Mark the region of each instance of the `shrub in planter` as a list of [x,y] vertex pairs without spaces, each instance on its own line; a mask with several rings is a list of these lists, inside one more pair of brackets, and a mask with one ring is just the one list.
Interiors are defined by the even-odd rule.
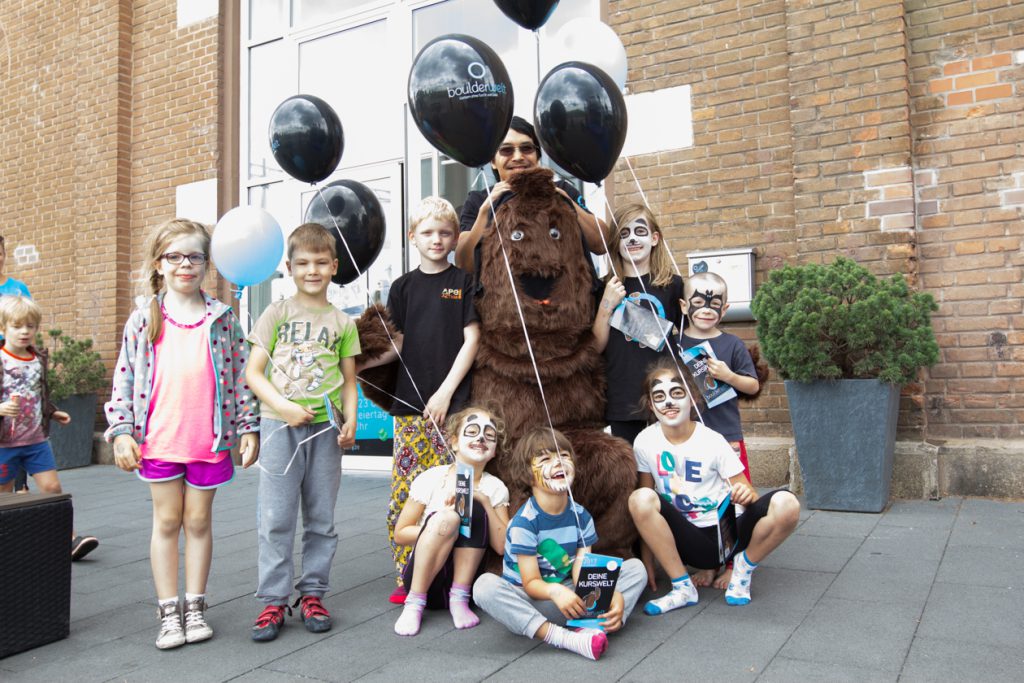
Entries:
[[919,369],[936,363],[939,355],[929,316],[937,307],[931,295],[913,291],[899,274],[883,280],[850,259],[841,257],[829,265],[811,264],[785,267],[771,272],[751,303],[758,322],[757,331],[764,356],[785,382],[808,507],[880,511],[888,500],[900,386],[914,380]]
[[[65,336],[60,329],[50,329],[48,333],[49,364],[47,377],[51,400],[62,410],[70,414],[73,421],[67,426],[61,426],[51,421],[50,440],[59,469],[84,466],[92,462],[92,444],[97,402],[96,391],[106,385],[106,369],[99,354],[93,348],[91,339],[76,339]],[[37,335],[36,345],[43,347],[42,335]]]

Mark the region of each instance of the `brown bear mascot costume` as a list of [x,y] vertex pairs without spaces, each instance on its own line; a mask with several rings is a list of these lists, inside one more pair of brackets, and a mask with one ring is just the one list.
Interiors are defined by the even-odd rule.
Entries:
[[[604,433],[605,379],[602,355],[595,350],[591,329],[595,313],[592,273],[574,210],[568,199],[556,192],[551,170],[536,168],[514,174],[509,181],[513,195],[496,208],[496,231],[490,229],[480,244],[477,271],[480,286],[475,303],[481,322],[481,336],[472,376],[472,402],[493,403],[502,409],[512,444],[530,428],[549,424],[530,354],[532,347],[553,427],[567,434],[575,451],[577,472],[572,495],[593,515],[599,536],[598,551],[629,557],[636,534],[626,503],[636,484],[636,466],[630,444]],[[377,358],[390,347],[376,311],[367,310],[358,321],[363,361]],[[374,389],[371,384],[391,392],[398,367],[394,363],[362,372],[364,395],[385,408],[390,407],[390,398]],[[510,488],[512,515],[529,495],[530,473],[509,473],[499,457],[488,466]],[[516,294],[529,334],[528,346],[516,306]],[[513,293],[503,252],[503,245],[516,288]]]

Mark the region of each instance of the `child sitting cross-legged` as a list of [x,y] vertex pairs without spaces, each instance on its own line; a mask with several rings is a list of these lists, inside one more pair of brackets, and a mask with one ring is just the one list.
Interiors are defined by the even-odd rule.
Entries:
[[[498,454],[504,439],[504,421],[492,410],[472,406],[462,410],[449,418],[446,430],[455,444],[455,464],[435,466],[417,476],[410,487],[409,496],[397,521],[394,538],[399,545],[415,546],[404,571],[403,584],[408,590],[403,610],[394,627],[396,634],[410,636],[419,633],[424,607],[440,608],[447,604],[457,629],[476,627],[480,620],[468,607],[472,584],[488,545],[498,553],[504,552],[509,500],[508,489],[500,479],[484,471],[484,467]],[[468,538],[460,533],[461,516],[455,509],[456,464],[469,465],[473,470],[473,502],[470,533]]]
[[575,471],[571,444],[563,434],[550,428],[537,428],[527,433],[514,448],[510,470],[518,478],[517,484],[531,482],[532,495],[514,516],[508,527],[502,577],[485,573],[474,583],[474,599],[479,607],[514,632],[543,641],[557,648],[570,650],[593,660],[599,659],[608,646],[607,634],[621,629],[636,603],[647,579],[641,560],[629,559],[622,564],[609,610],[600,616],[603,630],[588,628],[571,630],[554,622],[583,617],[585,609],[583,601],[572,588],[578,578],[583,557],[597,540],[594,522],[585,508],[571,500],[569,495]]

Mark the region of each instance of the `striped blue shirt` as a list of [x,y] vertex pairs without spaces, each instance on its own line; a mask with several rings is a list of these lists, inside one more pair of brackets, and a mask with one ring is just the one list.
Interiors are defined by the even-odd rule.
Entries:
[[[547,582],[560,583],[571,579],[572,565],[578,549],[594,545],[597,541],[597,535],[591,515],[579,504],[575,505],[576,515],[569,504],[559,515],[550,515],[542,510],[532,496],[514,516],[508,526],[503,567],[503,578],[520,587],[522,583],[516,556],[523,555],[536,556],[542,579]],[[578,514],[580,528],[576,527]]]

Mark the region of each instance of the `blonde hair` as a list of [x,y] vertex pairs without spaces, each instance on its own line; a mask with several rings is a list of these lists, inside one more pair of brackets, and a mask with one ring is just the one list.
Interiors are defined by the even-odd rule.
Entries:
[[612,222],[608,225],[607,232],[608,255],[611,260],[614,272],[618,273],[621,279],[627,271],[627,264],[618,249],[621,241],[619,231],[639,216],[645,219],[651,231],[659,235],[659,242],[652,247],[650,258],[650,284],[655,287],[665,287],[671,283],[673,271],[665,238],[656,218],[650,210],[642,204],[630,203],[617,208],[614,212]]
[[434,196],[430,196],[423,199],[414,211],[410,214],[409,231],[414,232],[421,223],[429,218],[446,223],[457,230],[459,222],[458,217],[452,204],[444,198]]
[[508,472],[510,481],[505,482],[511,491],[514,485],[518,490],[529,491],[533,485],[532,460],[544,452],[565,451],[575,460],[575,455],[570,441],[562,432],[546,427],[536,427],[527,432],[517,443],[509,459],[508,464],[504,469]]
[[5,327],[9,324],[15,324],[23,322],[27,322],[39,327],[42,317],[42,309],[35,301],[22,295],[8,295],[0,298],[0,325]]
[[154,228],[147,239],[144,251],[146,258],[141,280],[149,285],[149,290],[144,293],[153,295],[150,305],[150,321],[147,337],[152,344],[158,339],[162,330],[162,316],[157,297],[165,288],[164,278],[159,269],[159,261],[170,244],[179,238],[195,236],[199,238],[202,251],[209,263],[211,237],[208,228],[201,223],[187,219],[175,218],[164,222]]
[[333,235],[325,227],[318,223],[310,222],[298,226],[289,236],[287,242],[287,256],[290,261],[295,251],[299,249],[314,253],[329,252],[333,259],[337,258],[337,246]]
[[691,275],[685,283],[684,292],[684,298],[688,301],[691,296],[696,292],[699,286],[701,286],[702,291],[710,290],[716,294],[721,294],[723,300],[723,304],[728,303],[728,288],[727,283],[724,278],[715,273],[709,272],[703,272]]

